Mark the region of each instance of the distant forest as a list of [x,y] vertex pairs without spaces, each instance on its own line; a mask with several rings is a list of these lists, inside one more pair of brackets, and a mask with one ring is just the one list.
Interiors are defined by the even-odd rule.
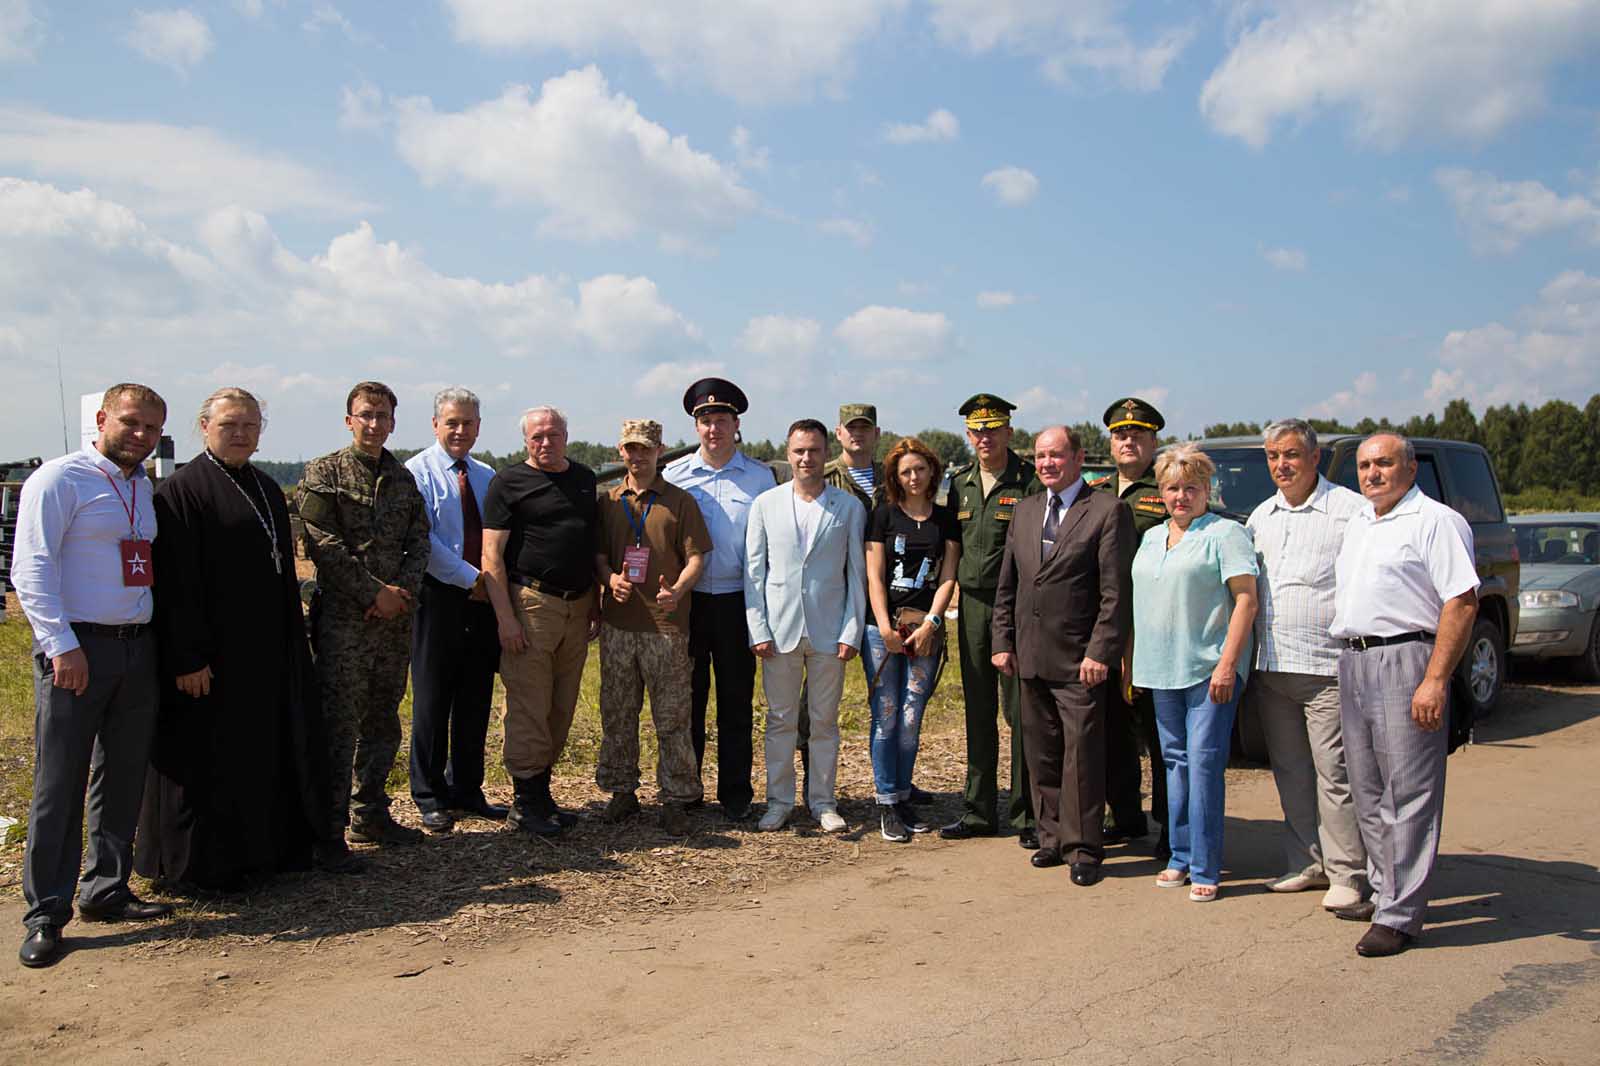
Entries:
[[[1596,394],[1582,408],[1563,400],[1553,400],[1531,409],[1527,404],[1493,406],[1477,417],[1465,399],[1452,400],[1440,415],[1419,415],[1399,423],[1368,418],[1350,425],[1327,419],[1308,419],[1319,433],[1367,433],[1395,429],[1409,436],[1463,440],[1483,445],[1490,454],[1506,495],[1553,502],[1600,495],[1600,395]],[[971,461],[971,454],[964,436],[951,430],[929,428],[916,434],[949,464]],[[569,458],[599,470],[617,462],[616,446],[575,440],[568,447]],[[305,463],[257,460],[254,464],[286,488],[299,483]],[[1091,456],[1108,455],[1109,441],[1103,427],[1091,421],[1074,425]],[[1207,424],[1199,438],[1260,434],[1262,422]],[[767,460],[783,457],[782,442],[744,441],[743,450],[754,459]],[[498,455],[485,451],[475,456],[497,469],[525,460],[524,451]],[[1018,427],[1012,447],[1025,452],[1031,447],[1033,433]],[[879,447],[880,458],[900,435],[885,428]],[[421,449],[396,449],[394,454],[404,461]]]

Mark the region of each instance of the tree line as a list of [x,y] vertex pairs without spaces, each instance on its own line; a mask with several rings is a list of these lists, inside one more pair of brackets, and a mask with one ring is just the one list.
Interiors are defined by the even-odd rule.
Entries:
[[[1400,422],[1368,418],[1350,424],[1328,419],[1307,419],[1321,433],[1369,433],[1391,430],[1411,436],[1462,440],[1482,445],[1491,456],[1503,490],[1509,495],[1600,496],[1600,394],[1595,395],[1581,408],[1565,400],[1552,400],[1531,409],[1527,404],[1491,406],[1479,418],[1465,399],[1450,400],[1441,415],[1417,415]],[[963,433],[929,427],[916,434],[949,466],[970,462],[973,456]],[[568,458],[598,470],[618,462],[616,445],[574,440],[568,444]],[[1109,436],[1100,424],[1086,420],[1073,425],[1090,457],[1109,455]],[[254,464],[284,487],[299,483],[305,462],[257,460]],[[1198,439],[1260,434],[1263,422],[1232,422],[1206,425]],[[748,456],[764,462],[785,457],[784,443],[778,440],[744,441],[741,446]],[[497,470],[525,460],[524,450],[498,454],[482,450],[474,455]],[[1034,433],[1017,426],[1011,447],[1024,454],[1031,450]],[[877,449],[882,459],[901,435],[885,428]],[[421,449],[394,449],[394,454],[403,461]],[[831,455],[839,454],[838,442],[832,440]],[[1165,444],[1180,439],[1167,436]]]

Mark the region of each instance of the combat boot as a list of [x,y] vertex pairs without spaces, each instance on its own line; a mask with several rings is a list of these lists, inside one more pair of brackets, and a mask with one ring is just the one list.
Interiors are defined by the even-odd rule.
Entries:
[[423,840],[423,833],[419,830],[404,826],[395,821],[386,809],[380,808],[376,813],[354,817],[347,836],[353,842],[386,845],[413,845]]
[[543,837],[558,836],[563,829],[558,821],[545,811],[536,778],[513,778],[514,798],[505,822],[508,829]]
[[535,789],[536,801],[539,811],[556,822],[562,830],[575,826],[579,820],[578,815],[561,809],[553,797],[550,787],[552,776],[552,770],[546,770],[532,778],[531,782]]
[[688,836],[692,830],[690,819],[685,807],[682,803],[672,802],[663,803],[660,813],[660,826],[668,834],[674,836]]

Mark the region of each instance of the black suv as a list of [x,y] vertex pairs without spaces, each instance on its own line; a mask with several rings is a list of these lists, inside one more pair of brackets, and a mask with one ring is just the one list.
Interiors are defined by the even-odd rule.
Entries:
[[[1479,610],[1468,649],[1457,672],[1452,703],[1471,713],[1458,728],[1465,730],[1476,719],[1489,713],[1497,702],[1507,670],[1507,652],[1517,628],[1520,565],[1515,535],[1506,518],[1490,457],[1482,446],[1460,441],[1413,438],[1418,465],[1416,483],[1424,493],[1458,511],[1472,527],[1479,579]],[[1257,505],[1278,491],[1268,471],[1261,439],[1253,437],[1228,437],[1197,442],[1216,465],[1211,509],[1243,523]],[[1364,436],[1347,433],[1318,436],[1322,455],[1321,472],[1332,481],[1359,492],[1355,453]],[[1240,703],[1237,737],[1245,756],[1265,760],[1265,744],[1248,689]]]

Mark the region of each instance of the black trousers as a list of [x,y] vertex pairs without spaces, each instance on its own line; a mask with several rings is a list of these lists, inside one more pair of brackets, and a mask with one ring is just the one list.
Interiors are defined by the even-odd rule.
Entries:
[[420,590],[414,628],[411,662],[413,709],[409,784],[414,801],[423,813],[474,804],[483,799],[484,751],[495,674],[500,652],[496,620],[490,603],[470,600],[467,590],[426,577]]
[[1165,765],[1156,731],[1153,701],[1149,692],[1141,692],[1131,704],[1123,700],[1124,682],[1119,668],[1113,665],[1104,686],[1108,690],[1105,773],[1107,800],[1113,826],[1138,837],[1148,833],[1148,824],[1143,806],[1140,755],[1141,740],[1148,755],[1152,771],[1152,794],[1150,816],[1163,828],[1162,837],[1166,839],[1167,801]]
[[703,769],[706,740],[706,712],[715,672],[716,716],[718,744],[717,800],[727,809],[741,809],[749,805],[754,795],[751,780],[753,758],[752,739],[753,728],[752,707],[757,661],[749,645],[743,592],[713,594],[694,592],[691,599],[689,649],[693,664],[691,678],[691,733],[698,769]]

